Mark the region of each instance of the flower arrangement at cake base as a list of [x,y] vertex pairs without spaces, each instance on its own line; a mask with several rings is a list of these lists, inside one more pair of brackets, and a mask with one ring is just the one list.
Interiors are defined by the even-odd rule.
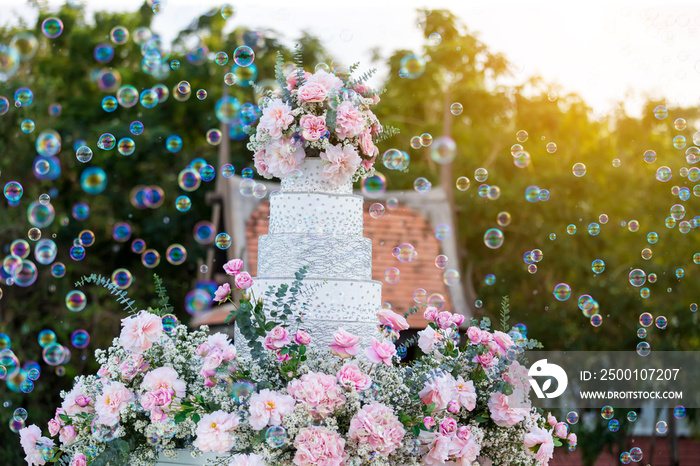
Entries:
[[[20,440],[30,466],[51,462],[73,466],[203,464],[239,466],[464,465],[547,465],[556,445],[575,446],[576,438],[566,425],[530,406],[527,370],[518,362],[526,349],[540,345],[514,332],[491,331],[488,320],[472,321],[461,346],[458,329],[464,318],[429,307],[421,310],[429,323],[416,340],[422,355],[409,363],[401,363],[407,347],[394,345],[400,331],[408,328],[405,317],[383,308],[377,314],[383,340],[373,339],[365,351],[359,351],[359,338],[339,328],[329,348],[309,348],[314,336],[304,330],[303,322],[289,315],[289,304],[300,296],[290,289],[303,287],[303,269],[294,287],[272,290],[264,297],[280,304],[280,312],[267,317],[262,311],[263,302],[245,293],[233,314],[254,336],[248,344],[258,350],[255,359],[239,357],[230,339],[222,333],[209,335],[206,326],[192,332],[176,321],[160,288],[162,308],[139,311],[123,319],[121,333],[108,350],[95,352],[101,366],[97,374],[77,377],[72,391],[62,394],[64,400],[48,426],[49,437],[44,437],[35,424],[20,430]],[[224,267],[243,291],[250,287],[249,275],[241,270],[242,261],[233,260]],[[230,288],[222,285],[216,296],[220,302],[231,299]]]

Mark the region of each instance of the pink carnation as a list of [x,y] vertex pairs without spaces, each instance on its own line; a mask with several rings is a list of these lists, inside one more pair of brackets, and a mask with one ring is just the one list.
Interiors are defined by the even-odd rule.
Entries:
[[392,409],[378,402],[373,402],[359,410],[351,420],[348,434],[349,438],[361,445],[368,444],[372,451],[376,452],[382,456],[387,456],[393,453],[400,445],[403,438],[406,433],[401,423],[394,413]]
[[226,274],[233,276],[237,275],[241,270],[243,266],[243,261],[240,259],[233,259],[224,264],[223,268]]
[[97,397],[95,405],[95,412],[103,424],[119,422],[121,410],[124,410],[129,403],[135,400],[135,395],[120,382],[112,382],[105,387],[102,394]]
[[72,461],[69,466],[87,466],[87,460],[86,456],[82,453],[76,453],[72,460]]
[[300,118],[300,124],[302,131],[302,137],[308,141],[317,141],[325,134],[327,130],[324,117],[319,116],[305,115]]
[[54,447],[54,442],[49,438],[41,436],[41,431],[38,426],[32,425],[23,428],[19,432],[20,442],[25,454],[25,460],[29,466],[36,465],[44,465],[46,462],[39,450],[40,446]]
[[291,107],[280,99],[273,99],[267,107],[263,108],[262,115],[259,122],[259,128],[266,130],[272,138],[278,138],[282,135],[282,131],[287,129],[294,120]]
[[345,364],[340,370],[337,375],[337,379],[341,386],[361,391],[369,388],[372,383],[371,377],[368,375],[363,373],[357,364]]
[[360,135],[365,130],[365,121],[361,111],[350,101],[344,101],[337,107],[336,122],[335,132],[340,140]]
[[388,341],[383,342],[379,342],[376,338],[372,338],[371,346],[365,350],[367,358],[373,363],[376,364],[383,363],[388,366],[391,366],[393,356],[396,354],[397,350],[393,343]]
[[288,386],[288,393],[295,398],[296,401],[303,404],[307,409],[315,420],[321,420],[331,415],[345,402],[345,398],[341,392],[335,377],[321,373],[306,373],[301,378],[292,380]]
[[488,401],[488,406],[491,414],[491,418],[499,427],[509,427],[514,425],[523,420],[529,411],[529,409],[522,407],[516,407],[524,405],[524,398],[521,392],[514,391],[514,393],[509,396],[497,392],[493,393]]
[[286,346],[292,342],[292,338],[288,331],[282,326],[278,325],[269,332],[265,338],[264,342],[264,346],[268,349],[273,350],[277,350],[282,348]]
[[365,130],[360,136],[360,148],[363,154],[369,157],[375,157],[379,154],[379,150],[373,142],[370,130]]
[[132,316],[122,319],[122,330],[119,339],[120,345],[128,351],[139,354],[151,348],[154,342],[159,341],[163,332],[162,320],[159,316],[145,311],[140,311],[136,316]]
[[405,330],[409,328],[409,324],[405,318],[389,309],[382,309],[376,314],[379,320],[382,325],[387,325],[391,327],[396,330]]
[[305,152],[302,146],[294,146],[287,138],[280,138],[270,142],[266,147],[265,152],[265,156],[267,171],[273,176],[280,178],[286,177],[290,171],[298,168],[305,157]]
[[525,434],[523,442],[526,451],[539,462],[542,466],[546,466],[551,458],[553,457],[554,448],[554,444],[551,432],[539,427],[534,427],[533,430]]
[[250,416],[249,421],[250,425],[254,430],[258,431],[267,426],[276,426],[281,425],[283,416],[291,413],[294,409],[295,403],[294,398],[288,395],[282,395],[268,389],[264,389],[252,395],[249,402],[249,410]]
[[346,457],[344,450],[345,444],[345,440],[336,433],[324,427],[312,426],[300,430],[294,441],[294,446],[296,451],[293,462],[296,466],[339,466],[343,465]]
[[419,337],[418,344],[419,348],[425,353],[428,354],[434,351],[436,344],[440,341],[441,337],[439,333],[434,329],[429,326],[424,329],[418,332]]
[[143,391],[156,391],[161,388],[171,390],[176,398],[183,398],[186,393],[186,384],[184,380],[179,379],[178,373],[173,368],[165,366],[152,370],[145,375],[140,387]]
[[355,148],[349,145],[345,146],[339,145],[329,145],[325,152],[320,152],[320,159],[331,163],[324,164],[323,173],[324,178],[334,184],[340,185],[351,180],[361,162],[361,159]]
[[326,99],[328,95],[328,91],[322,84],[313,82],[307,82],[298,89],[298,97],[300,101],[307,102],[322,102]]
[[477,394],[472,380],[466,381],[465,382],[461,375],[456,381],[455,387],[457,394],[457,400],[461,406],[470,411],[474,410],[476,406]]
[[339,328],[337,332],[333,335],[334,343],[330,344],[329,346],[333,355],[343,358],[347,358],[359,354],[360,350],[357,346],[361,338],[358,336],[353,335],[341,328]]
[[230,462],[228,466],[266,466],[265,462],[263,457],[257,454],[243,455],[245,454],[237,454],[232,457]]
[[435,377],[427,381],[425,387],[419,392],[419,396],[422,402],[427,405],[435,404],[434,405],[433,411],[445,410],[449,402],[457,397],[456,382],[452,375],[446,373],[438,377]]
[[227,283],[223,283],[225,284],[220,285],[216,291],[215,290],[215,295],[213,299],[213,301],[218,302],[222,302],[226,300],[229,296],[230,294],[230,285]]
[[220,410],[212,413],[204,415],[197,424],[196,431],[196,439],[192,445],[203,452],[215,451],[213,452],[225,452],[231,450],[235,443],[235,438],[232,432],[240,425],[237,413],[228,413]]

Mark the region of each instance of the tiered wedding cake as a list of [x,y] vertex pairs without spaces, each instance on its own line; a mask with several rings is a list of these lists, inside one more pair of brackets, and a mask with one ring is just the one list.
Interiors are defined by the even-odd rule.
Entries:
[[[301,176],[291,176],[282,180],[281,191],[270,195],[269,235],[260,236],[258,248],[258,274],[253,287],[254,296],[261,298],[271,285],[275,288],[284,283],[291,283],[300,267],[308,265],[303,295],[295,312],[303,315],[306,328],[310,330],[315,345],[325,347],[332,342],[332,335],[339,327],[362,338],[363,343],[369,344],[370,336],[378,334],[376,313],[381,308],[381,282],[372,280],[372,254],[371,239],[363,237],[363,196],[352,194],[352,180],[336,186],[327,182],[322,175],[322,159],[307,157],[300,166]],[[248,350],[242,335],[236,330],[236,347],[247,355]]]

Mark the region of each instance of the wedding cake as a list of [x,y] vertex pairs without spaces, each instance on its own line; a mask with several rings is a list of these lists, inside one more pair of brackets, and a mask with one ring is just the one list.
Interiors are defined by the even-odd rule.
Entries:
[[[363,196],[353,194],[351,179],[341,184],[330,183],[322,175],[323,166],[321,158],[305,158],[296,173],[282,180],[281,191],[270,195],[269,234],[259,237],[257,277],[252,288],[255,297],[263,297],[270,288],[294,281],[296,272],[303,266],[307,266],[302,295],[295,313],[303,316],[305,327],[311,331],[313,345],[327,347],[332,341],[332,335],[339,327],[361,338],[368,345],[371,336],[377,335],[377,312],[381,306],[381,282],[372,280],[372,248],[370,239],[363,237]],[[245,341],[237,330],[236,346],[239,351],[248,352]]]

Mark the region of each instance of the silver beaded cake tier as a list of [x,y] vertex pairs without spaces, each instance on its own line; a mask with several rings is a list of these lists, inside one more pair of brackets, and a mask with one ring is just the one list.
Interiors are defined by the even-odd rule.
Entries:
[[[271,286],[274,291],[282,284],[291,284],[295,279],[295,274],[303,265],[308,267],[295,314],[303,316],[303,327],[311,333],[313,346],[325,347],[332,342],[332,336],[340,326],[347,331],[362,337],[362,346],[368,346],[372,336],[378,336],[376,312],[381,308],[381,282],[371,280],[372,266],[371,240],[363,237],[363,197],[352,194],[352,181],[335,186],[323,178],[323,162],[317,158],[306,158],[300,168],[301,174],[282,180],[281,190],[270,197],[269,234],[258,237],[258,276],[254,279],[253,292],[256,298],[263,298]],[[249,355],[249,349],[237,328],[235,334],[236,346],[240,354]]]

